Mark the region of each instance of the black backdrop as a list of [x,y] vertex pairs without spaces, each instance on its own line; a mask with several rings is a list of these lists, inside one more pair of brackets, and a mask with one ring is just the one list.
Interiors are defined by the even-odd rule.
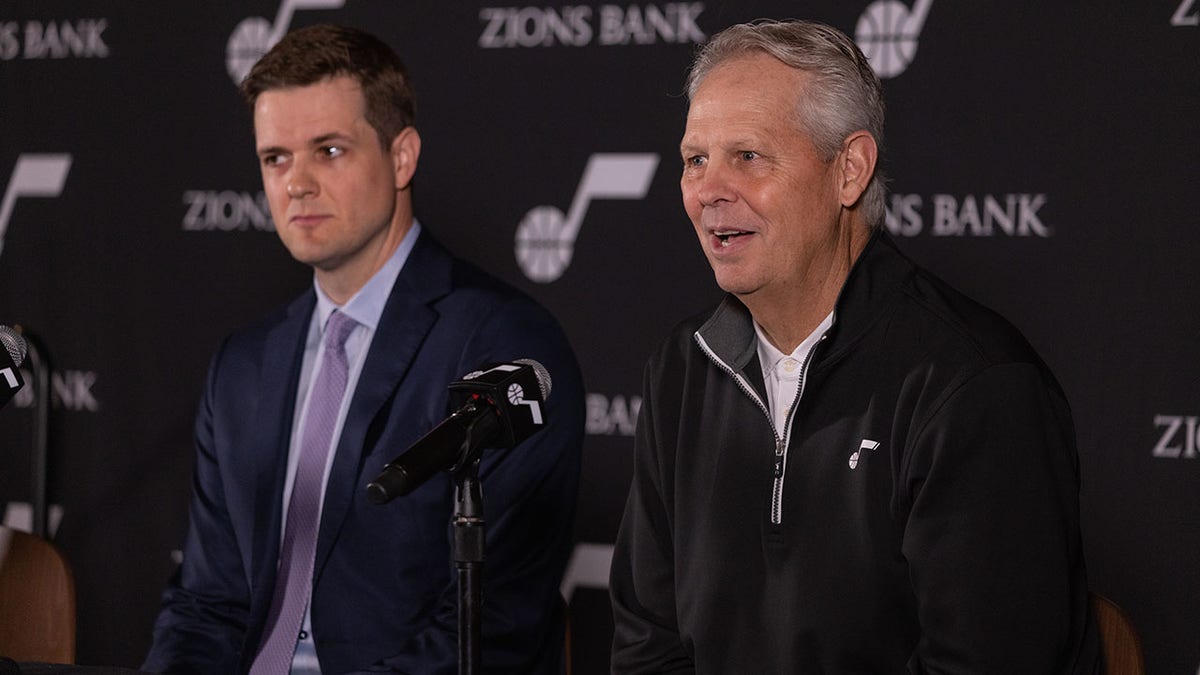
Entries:
[[[0,12],[0,323],[24,325],[42,337],[53,365],[49,492],[55,538],[74,564],[79,596],[79,660],[89,664],[137,665],[148,644],[151,621],[185,531],[193,414],[209,356],[221,336],[300,291],[311,276],[289,258],[271,230],[252,153],[251,124],[230,78],[275,31],[329,20],[371,29],[397,48],[415,76],[424,149],[416,187],[418,218],[452,248],[533,294],[559,316],[579,353],[590,394],[577,549],[564,589],[572,606],[577,673],[605,672],[611,624],[604,582],[629,476],[642,361],[675,321],[713,303],[719,295],[679,202],[677,145],[686,109],[682,80],[695,45],[731,23],[762,17],[819,18],[853,35],[887,75],[886,171],[892,178],[888,226],[912,256],[1017,323],[1058,374],[1075,408],[1083,475],[1083,525],[1092,586],[1126,608],[1143,634],[1150,673],[1192,675],[1200,662],[1200,358],[1200,219],[1197,206],[1200,157],[1200,1],[1117,2],[788,0],[542,4],[292,0],[133,3],[71,0],[6,0]],[[0,414],[0,508],[9,524],[28,522],[31,397],[28,392]]]

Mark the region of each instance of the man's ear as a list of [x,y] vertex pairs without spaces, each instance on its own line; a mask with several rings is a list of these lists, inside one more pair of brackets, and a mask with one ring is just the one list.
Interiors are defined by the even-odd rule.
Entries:
[[849,135],[843,143],[843,148],[838,157],[840,204],[847,209],[856,205],[867,189],[874,174],[878,155],[878,148],[874,137],[866,131],[858,131]]
[[395,189],[400,190],[407,189],[410,185],[416,170],[420,153],[421,139],[415,127],[407,126],[393,139],[390,150],[395,172]]

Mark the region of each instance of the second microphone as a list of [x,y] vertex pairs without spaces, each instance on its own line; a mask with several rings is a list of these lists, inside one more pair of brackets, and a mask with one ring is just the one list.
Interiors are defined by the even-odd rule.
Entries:
[[404,453],[386,465],[378,477],[366,486],[368,497],[373,503],[382,504],[414,490],[441,470],[456,472],[476,457],[483,448],[512,448],[545,426],[543,402],[549,398],[552,380],[543,365],[531,359],[519,359],[512,362],[485,366],[464,376],[449,385],[452,412],[449,417],[416,442]]

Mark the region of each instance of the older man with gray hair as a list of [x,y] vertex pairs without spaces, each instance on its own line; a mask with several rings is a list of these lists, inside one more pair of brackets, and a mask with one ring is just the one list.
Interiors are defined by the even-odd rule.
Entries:
[[690,106],[681,146],[683,203],[726,298],[715,310],[682,323],[649,361],[636,440],[634,477],[613,560],[614,672],[803,673],[1092,673],[1098,666],[1098,637],[1090,613],[1079,525],[1077,452],[1069,408],[1057,380],[1015,327],[909,261],[882,230],[885,187],[878,166],[884,114],[881,84],[857,46],[838,30],[814,22],[760,22],[729,27],[701,50],[687,80]]

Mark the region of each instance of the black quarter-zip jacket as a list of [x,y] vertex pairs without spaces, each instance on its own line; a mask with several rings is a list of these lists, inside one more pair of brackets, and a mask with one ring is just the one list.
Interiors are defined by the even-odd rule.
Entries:
[[682,323],[648,362],[636,440],[634,478],[614,553],[611,580],[615,625],[612,672],[781,673],[1093,673],[1098,668],[1098,639],[1089,607],[1079,528],[1077,451],[1069,407],[1055,378],[1020,333],[1003,318],[960,294],[904,257],[886,234],[876,234],[857,261],[836,304],[834,325],[813,350],[787,430],[775,430],[768,412],[752,320],[746,307],[730,296],[711,314]]

